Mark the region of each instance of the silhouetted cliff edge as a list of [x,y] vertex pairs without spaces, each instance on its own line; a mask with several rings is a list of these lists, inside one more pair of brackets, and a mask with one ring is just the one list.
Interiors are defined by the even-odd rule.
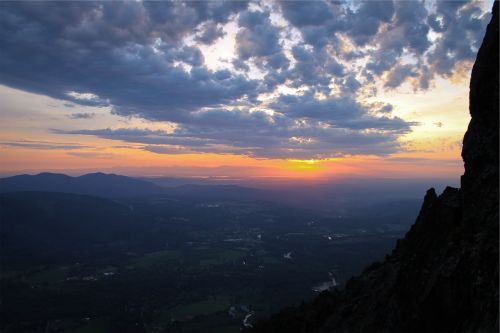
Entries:
[[461,189],[448,188],[438,197],[433,189],[428,190],[416,222],[384,262],[371,265],[358,277],[351,279],[342,291],[324,292],[312,302],[299,307],[284,309],[269,320],[257,323],[252,332],[308,332],[323,331],[346,332],[366,331],[387,332],[419,331],[424,332],[454,331],[498,332],[499,326],[499,208],[499,41],[498,2],[494,2],[493,15],[472,71],[470,86],[470,112],[472,118],[464,138],[462,155],[465,165],[465,172],[461,179]]

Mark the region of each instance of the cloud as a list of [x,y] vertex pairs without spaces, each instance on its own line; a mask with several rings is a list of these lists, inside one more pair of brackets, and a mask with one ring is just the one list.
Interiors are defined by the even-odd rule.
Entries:
[[333,128],[319,128],[306,127],[284,128],[279,131],[261,130],[257,133],[250,130],[223,129],[219,131],[207,131],[199,133],[200,128],[183,128],[179,134],[159,136],[153,132],[140,135],[126,135],[120,134],[123,130],[108,130],[65,131],[66,134],[94,135],[103,138],[145,144],[141,149],[156,153],[164,154],[199,153],[215,152],[223,154],[237,154],[263,158],[296,159],[317,159],[359,154],[387,155],[399,150],[399,144],[394,140],[396,136],[382,133],[363,133],[353,130]]
[[185,154],[189,152],[189,149],[184,147],[173,146],[159,145],[147,145],[142,148],[143,150],[159,154]]
[[301,96],[289,95],[281,95],[276,103],[272,105],[274,109],[292,118],[315,120],[329,124],[333,127],[354,130],[365,130],[369,129],[383,131],[393,131],[401,133],[405,133],[410,131],[410,127],[416,123],[406,122],[400,118],[378,117],[373,116],[369,110],[355,101],[349,98],[329,98],[320,100],[316,99],[312,93],[307,93]]
[[369,114],[369,110],[351,100],[316,100],[313,95],[308,94],[300,97],[289,95],[281,96],[274,107],[276,112],[272,114],[264,111],[251,111],[247,109],[212,109],[191,114],[191,118],[183,124],[180,124],[171,132],[141,128],[129,128],[88,130],[54,131],[59,134],[68,134],[91,135],[103,138],[147,145],[141,149],[157,153],[198,153],[213,152],[225,154],[238,154],[264,158],[326,158],[356,154],[366,154],[385,155],[395,152],[399,149],[398,136],[408,132],[412,123],[408,123],[397,117],[374,117]]
[[241,27],[236,36],[237,53],[240,59],[245,60],[254,57],[262,57],[274,55],[281,50],[279,43],[279,29],[272,24],[269,18],[269,12],[251,11],[246,11],[240,14],[238,22]]
[[327,4],[328,3],[317,1],[312,2],[300,1],[282,1],[280,4],[285,18],[293,25],[297,27],[312,26],[321,25],[333,17]]
[[211,19],[217,23],[225,23],[230,19],[232,15],[245,10],[248,6],[249,1],[245,1],[195,1],[187,2],[187,6],[195,9],[197,14],[200,21],[206,21]]
[[473,61],[484,35],[486,25],[490,18],[490,13],[483,13],[476,3],[472,2],[438,2],[437,7],[436,14],[429,17],[429,22],[432,29],[442,35],[437,39],[435,49],[429,55],[429,62],[433,71],[444,76],[448,76],[452,75],[456,65],[464,61]]
[[346,20],[348,27],[346,31],[347,33],[357,45],[363,46],[369,42],[377,33],[382,23],[390,21],[394,13],[394,5],[392,1],[364,1],[355,12],[348,11]]
[[295,65],[292,69],[288,71],[288,77],[296,88],[302,85],[312,86],[319,90],[329,91],[329,84],[334,77],[343,76],[345,71],[343,66],[337,62],[334,58],[328,56],[328,54],[323,51],[317,53],[302,46],[296,46],[292,48],[292,54],[295,61]]
[[73,113],[68,115],[68,118],[73,119],[90,119],[95,118],[96,114],[94,113]]
[[111,153],[101,152],[94,152],[74,151],[70,151],[65,154],[78,157],[85,158],[93,159],[98,158],[111,158],[111,157],[116,159],[119,155]]
[[[4,50],[0,55],[1,81],[7,85],[84,105],[111,105],[116,113],[126,115],[134,114],[155,120],[179,120],[188,112],[204,107],[224,104],[255,94],[258,83],[235,73],[221,82],[216,72],[203,68],[185,68],[178,65],[179,61],[191,66],[200,67],[203,63],[203,57],[196,47],[183,45],[177,40],[193,29],[198,21],[195,10],[182,3],[140,3],[124,2],[114,6],[110,3],[96,4],[83,4],[69,3],[56,8],[50,3],[37,3],[30,6],[26,3],[11,3],[3,5],[0,38]],[[204,7],[203,15],[208,17],[217,10],[210,5],[210,10]],[[151,6],[159,6],[158,12],[152,11]],[[166,21],[161,21],[163,9]],[[177,21],[178,15],[187,20]],[[50,17],[43,14],[52,10]],[[93,98],[80,98],[83,94]],[[19,29],[21,23],[25,28]]]
[[[382,90],[396,89],[410,80],[417,89],[428,89],[437,76],[450,77],[459,64],[474,60],[488,17],[477,3],[436,2],[430,5],[420,1],[402,2],[299,2],[285,1],[277,3],[230,1],[147,2],[69,2],[62,4],[47,2],[4,2],[0,14],[0,84],[48,96],[76,105],[107,107],[113,114],[143,118],[150,121],[169,122],[176,128],[171,132],[133,128],[60,130],[55,133],[89,135],[144,145],[142,149],[158,153],[199,152],[233,153],[265,158],[319,158],[355,154],[389,154],[400,150],[398,139],[410,131],[415,124],[394,116],[392,104],[368,105],[363,101]],[[225,48],[223,61],[207,51],[207,45],[218,46]],[[69,118],[93,120],[93,113],[72,113]],[[295,95],[283,93],[292,90]]]
[[198,32],[195,40],[204,44],[211,44],[216,40],[219,38],[223,37],[225,34],[221,26],[212,21],[208,21],[199,27]]
[[389,73],[387,79],[385,83],[385,87],[395,88],[401,85],[407,78],[414,77],[418,75],[415,70],[414,66],[408,65],[398,65],[393,67]]
[[166,52],[166,56],[171,55],[171,59],[175,61],[179,61],[189,65],[197,67],[203,65],[204,59],[203,55],[199,49],[195,47],[185,46],[181,48],[176,50],[167,50],[171,52]]
[[0,142],[1,145],[30,149],[39,150],[73,150],[85,148],[91,148],[87,146],[76,143],[69,143],[53,142],[43,141],[23,140],[18,141],[14,141]]

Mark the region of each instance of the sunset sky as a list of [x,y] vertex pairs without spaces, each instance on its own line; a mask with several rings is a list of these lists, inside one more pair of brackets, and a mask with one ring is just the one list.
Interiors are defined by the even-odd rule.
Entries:
[[49,171],[76,174],[99,171],[136,176],[221,177],[289,177],[299,179],[362,177],[421,178],[430,177],[457,177],[463,173],[461,142],[468,123],[468,88],[471,69],[484,34],[492,2],[389,1],[307,2],[129,2],[0,2],[0,125],[0,175]]

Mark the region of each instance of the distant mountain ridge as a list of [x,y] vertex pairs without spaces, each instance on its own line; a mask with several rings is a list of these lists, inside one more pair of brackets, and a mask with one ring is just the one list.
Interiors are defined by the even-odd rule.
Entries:
[[499,4],[496,0],[493,7],[493,15],[472,71],[470,86],[470,112],[472,118],[464,138],[462,155],[465,165],[465,172],[461,179],[461,189],[448,187],[439,197],[433,189],[428,190],[416,222],[392,252],[384,261],[370,266],[359,276],[349,280],[343,290],[323,293],[310,303],[284,309],[267,321],[258,322],[250,331],[255,332],[498,332],[499,328],[499,16]]
[[73,177],[62,174],[50,173],[42,173],[35,175],[21,175],[0,179],[0,193],[10,192],[31,191],[58,192],[91,195],[103,197],[120,197],[150,195],[162,193],[163,189],[155,184],[129,177],[112,174],[96,173],[87,174],[77,177]]
[[243,187],[235,185],[210,185],[188,184],[172,187],[163,187],[148,181],[144,180],[115,174],[95,173],[86,174],[81,176],[73,177],[64,174],[50,173],[46,172],[35,175],[19,175],[0,179],[0,193],[15,192],[57,192],[88,195],[107,198],[116,198],[145,196],[168,195],[193,198],[200,198],[209,197],[212,199],[224,199],[228,198],[245,199],[257,199],[263,197],[263,191],[251,188]]

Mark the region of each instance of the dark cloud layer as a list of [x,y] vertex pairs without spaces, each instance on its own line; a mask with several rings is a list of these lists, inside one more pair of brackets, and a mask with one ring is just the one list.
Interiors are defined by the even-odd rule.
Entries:
[[[176,127],[172,133],[134,129],[58,131],[62,134],[81,134],[144,144],[144,150],[160,153],[201,152],[235,153],[267,158],[323,158],[348,154],[389,154],[399,150],[398,138],[409,132],[414,124],[392,116],[393,106],[389,104],[376,107],[362,103],[361,88],[381,80],[380,89],[396,89],[409,80],[419,89],[428,89],[436,76],[451,76],[457,65],[474,59],[488,18],[476,2],[437,2],[434,7],[419,1],[312,2],[284,1],[268,5],[239,1],[190,1],[178,2],[0,2],[0,84],[53,97],[78,105],[109,107],[114,114],[175,123]],[[227,70],[209,70],[201,48],[225,36],[224,25],[230,21],[237,23],[235,54]],[[301,94],[288,95],[275,90],[280,85],[301,89]],[[76,119],[92,119],[91,113],[73,113],[69,117]],[[263,104],[261,94],[274,94],[274,100]],[[278,25],[273,14],[281,14],[285,21]],[[292,37],[291,28],[295,28],[301,40]],[[255,79],[255,68],[264,79]]]

